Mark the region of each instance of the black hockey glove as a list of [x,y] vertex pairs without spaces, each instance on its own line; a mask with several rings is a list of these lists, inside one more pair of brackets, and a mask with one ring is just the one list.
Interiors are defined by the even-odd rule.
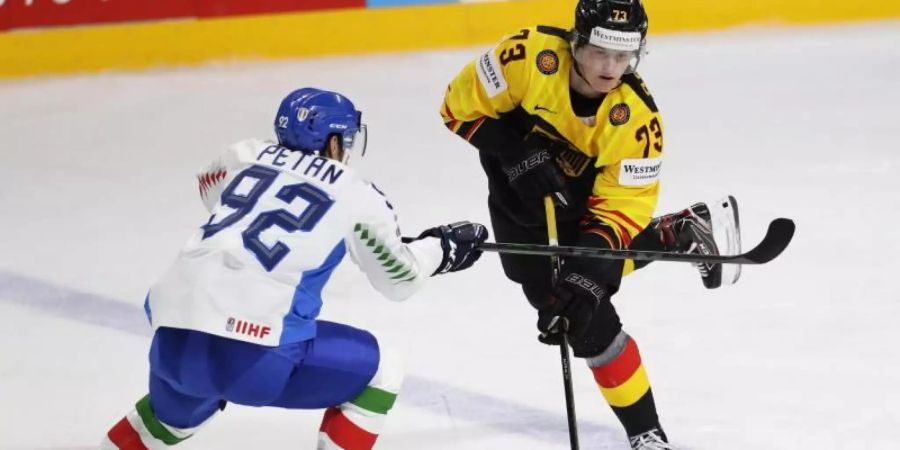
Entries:
[[578,337],[582,335],[591,321],[594,312],[600,302],[609,302],[608,286],[597,283],[578,273],[572,272],[563,275],[553,290],[550,303],[539,311],[538,329],[542,332],[542,337],[559,331],[558,318],[564,318],[568,320],[568,334],[573,337]]
[[550,345],[560,345],[562,341],[559,328],[560,317],[564,317],[568,322],[568,337],[574,356],[582,358],[592,357],[601,353],[621,329],[621,322],[611,302],[609,286],[597,282],[572,271],[561,278],[554,290],[550,306],[539,311],[538,327],[541,333],[538,338],[541,342]]
[[552,194],[557,202],[566,207],[568,202],[564,175],[555,161],[555,157],[560,147],[565,144],[556,142],[542,134],[534,132],[527,135],[522,142],[521,151],[512,156],[503,157],[503,169],[511,186],[517,193],[525,204],[533,204],[540,201],[545,195]]
[[443,260],[433,275],[463,270],[470,267],[480,258],[482,251],[478,248],[489,236],[488,230],[482,224],[463,221],[431,228],[424,231],[417,238],[434,237],[441,239],[441,246],[443,250]]

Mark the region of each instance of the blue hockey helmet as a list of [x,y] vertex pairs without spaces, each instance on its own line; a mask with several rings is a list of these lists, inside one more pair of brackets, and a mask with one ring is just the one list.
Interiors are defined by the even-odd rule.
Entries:
[[320,152],[324,150],[330,136],[338,135],[341,139],[343,153],[342,162],[347,163],[351,156],[357,154],[364,155],[366,144],[366,127],[361,122],[361,114],[348,98],[338,93],[314,88],[301,88],[290,93],[282,101],[275,119],[274,126],[279,144],[290,149],[305,152]]

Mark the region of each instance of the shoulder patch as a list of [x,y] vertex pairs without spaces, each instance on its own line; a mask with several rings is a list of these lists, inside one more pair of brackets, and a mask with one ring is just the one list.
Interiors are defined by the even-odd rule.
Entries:
[[632,89],[653,113],[657,113],[658,109],[653,98],[642,79],[636,73],[632,73],[626,74],[621,78],[623,82],[632,88]]
[[622,125],[628,122],[630,118],[631,111],[629,106],[625,103],[620,103],[615,105],[610,109],[609,116],[609,120],[612,125],[617,126]]
[[559,56],[552,50],[547,49],[538,53],[536,60],[537,69],[544,75],[551,75],[556,73],[559,68]]
[[555,27],[547,26],[537,26],[537,31],[544,34],[555,36],[568,41],[571,33],[567,30]]
[[488,96],[492,98],[507,90],[508,86],[493,48],[481,56],[476,63],[476,70],[479,80]]

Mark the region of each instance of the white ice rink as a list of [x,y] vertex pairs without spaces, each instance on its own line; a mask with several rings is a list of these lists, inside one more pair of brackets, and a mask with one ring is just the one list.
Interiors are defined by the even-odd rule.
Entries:
[[[746,267],[738,286],[707,292],[692,266],[659,262],[627,278],[615,301],[626,328],[640,345],[664,426],[675,443],[686,449],[900,449],[900,145],[900,21],[830,27],[740,31],[654,38],[641,71],[662,111],[668,133],[659,214],[731,192],[739,199],[745,246],[759,241],[770,218],[791,216],[799,226],[794,242],[781,257],[766,266]],[[146,291],[205,217],[193,173],[229,143],[249,136],[270,137],[275,109],[284,94],[304,84],[335,89],[355,100],[370,128],[369,153],[359,166],[391,196],[407,235],[434,224],[465,218],[487,222],[486,184],[474,150],[444,128],[437,112],[447,82],[482,49],[284,62],[220,64],[198,68],[0,82],[0,449],[88,449],[146,392],[148,329],[141,307]],[[350,262],[340,266],[326,292],[323,318],[381,331],[407,344],[409,375],[378,449],[568,449],[558,351],[535,341],[535,315],[516,287],[504,278],[496,255],[486,255],[472,271],[437,278],[411,301],[397,305],[379,297]],[[230,407],[198,435],[180,446],[186,449],[313,449],[321,412]],[[627,449],[624,434],[580,360],[573,376],[583,449]]]

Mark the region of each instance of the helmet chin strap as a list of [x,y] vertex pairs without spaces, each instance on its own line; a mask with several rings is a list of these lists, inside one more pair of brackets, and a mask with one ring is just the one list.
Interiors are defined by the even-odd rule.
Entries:
[[578,77],[582,79],[588,87],[590,89],[596,93],[603,95],[606,93],[600,92],[595,90],[590,83],[585,77],[582,72],[580,67],[580,63],[578,59],[575,55],[575,48],[576,47],[572,46],[572,59],[574,63],[573,67]]
[[582,73],[580,66],[580,62],[576,56],[576,52],[577,48],[576,45],[570,43],[571,53],[572,53],[572,57],[574,64],[574,69],[577,75],[586,83],[590,86],[590,84],[587,80]]

